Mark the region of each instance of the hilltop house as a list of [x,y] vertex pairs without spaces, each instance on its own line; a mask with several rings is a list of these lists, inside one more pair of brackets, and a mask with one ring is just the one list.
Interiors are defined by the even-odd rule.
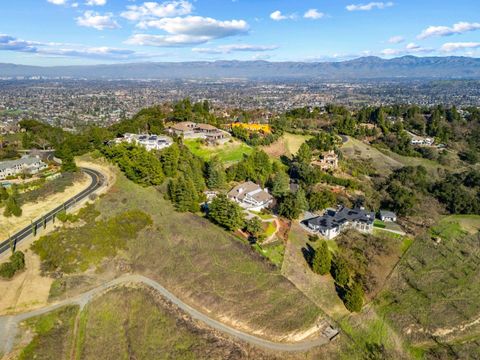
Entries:
[[172,139],[168,137],[164,136],[143,134],[136,134],[126,133],[123,138],[119,138],[115,139],[116,144],[117,143],[125,142],[132,143],[145,147],[147,151],[156,150],[160,150],[168,147],[172,145],[173,143]]
[[243,183],[236,186],[228,192],[227,196],[232,200],[240,204],[243,208],[255,211],[259,211],[269,206],[273,201],[273,196],[269,194],[267,189],[263,189],[258,185],[250,181]]
[[350,228],[356,229],[356,230],[369,233],[373,231],[373,223],[375,219],[375,212],[369,212],[359,208],[351,209],[341,206],[337,210],[327,209],[323,215],[305,220],[304,223],[310,229],[319,233],[327,239],[332,239],[339,235],[343,231]]
[[23,173],[34,174],[48,168],[47,164],[42,161],[39,157],[25,155],[20,159],[0,162],[0,180],[3,180],[11,176],[15,176]]
[[322,171],[332,170],[338,168],[338,157],[335,151],[331,150],[322,153],[319,158],[319,160],[313,161],[312,164],[317,166],[321,168]]
[[210,142],[214,142],[230,138],[230,134],[227,132],[219,129],[209,124],[189,122],[179,122],[169,127],[168,132],[178,135],[182,135],[186,139],[190,138],[194,138],[205,139]]
[[410,132],[407,132],[411,138],[411,143],[412,145],[421,146],[431,146],[433,145],[435,141],[433,138],[427,137],[419,136]]

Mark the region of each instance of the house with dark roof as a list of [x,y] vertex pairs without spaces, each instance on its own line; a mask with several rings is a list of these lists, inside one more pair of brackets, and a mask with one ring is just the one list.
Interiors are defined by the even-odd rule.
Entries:
[[267,189],[263,189],[258,185],[250,181],[243,183],[236,186],[228,192],[227,196],[232,200],[240,204],[243,208],[255,211],[259,211],[269,206],[273,201],[273,196],[269,194]]
[[317,232],[328,239],[332,239],[339,235],[343,231],[350,228],[369,233],[373,231],[373,225],[375,218],[375,213],[359,208],[352,209],[341,206],[337,210],[331,209],[327,209],[323,215],[305,220],[304,223],[310,230]]

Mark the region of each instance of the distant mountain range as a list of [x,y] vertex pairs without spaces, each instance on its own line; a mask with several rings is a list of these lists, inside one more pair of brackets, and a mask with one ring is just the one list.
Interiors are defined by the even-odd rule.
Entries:
[[480,79],[480,58],[458,57],[423,57],[406,56],[392,59],[384,59],[376,57],[364,57],[353,60],[338,62],[279,62],[257,61],[225,61],[203,62],[179,62],[137,63],[81,66],[66,66],[44,67],[7,64],[0,63],[0,78],[11,77],[29,77],[91,79],[113,79],[117,80],[132,79],[209,79],[239,78],[257,80],[293,79],[342,80],[395,79]]

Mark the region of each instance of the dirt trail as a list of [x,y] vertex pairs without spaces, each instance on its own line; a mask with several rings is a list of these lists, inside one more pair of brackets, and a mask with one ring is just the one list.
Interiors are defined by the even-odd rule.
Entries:
[[289,352],[306,351],[329,343],[329,339],[322,335],[310,340],[289,343],[281,342],[274,342],[252,335],[231,327],[211,318],[181,301],[161,285],[153,280],[140,275],[127,275],[106,283],[94,289],[84,293],[76,297],[59,302],[37,310],[26,313],[13,316],[6,316],[0,317],[0,353],[8,354],[12,350],[18,327],[21,322],[33,317],[45,314],[66,305],[77,304],[83,309],[86,304],[109,289],[123,284],[136,283],[142,283],[152,288],[158,292],[169,301],[182,310],[189,314],[192,318],[202,322],[216,330],[220,331],[233,337],[264,349]]

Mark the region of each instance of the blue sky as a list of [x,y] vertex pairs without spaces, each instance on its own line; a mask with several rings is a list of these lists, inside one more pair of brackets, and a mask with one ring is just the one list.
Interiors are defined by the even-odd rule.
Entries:
[[135,0],[10,0],[0,5],[0,62],[37,65],[58,65],[153,61],[231,60],[310,61],[341,60],[370,55],[388,58],[405,55],[428,56],[458,55],[480,57],[480,0],[395,0],[389,1],[333,0],[181,0],[150,2]]

